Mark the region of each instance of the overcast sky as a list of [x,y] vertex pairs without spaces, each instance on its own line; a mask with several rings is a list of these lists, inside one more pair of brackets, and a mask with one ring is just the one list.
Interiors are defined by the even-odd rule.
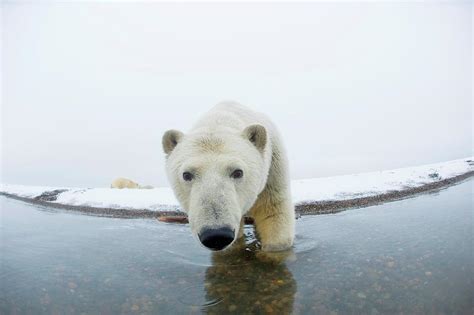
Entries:
[[107,187],[116,176],[128,177],[143,184],[166,186],[161,139],[163,132],[171,128],[186,131],[199,116],[220,100],[235,100],[268,114],[279,126],[289,152],[292,179],[310,178],[402,167],[449,160],[472,155],[472,70],[472,3],[467,1],[450,3],[386,3],[224,4],[82,3],[2,4],[2,182],[9,183],[60,186]]

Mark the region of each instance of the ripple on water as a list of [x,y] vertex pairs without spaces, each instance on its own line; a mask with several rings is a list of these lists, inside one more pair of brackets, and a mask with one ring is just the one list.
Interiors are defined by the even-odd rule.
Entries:
[[184,288],[178,295],[178,301],[185,305],[191,306],[198,307],[202,310],[204,310],[220,303],[223,301],[223,297],[217,297],[209,298],[206,288],[207,283],[195,285]]
[[193,253],[192,255],[188,255],[185,253],[181,251],[171,250],[172,249],[168,249],[164,250],[164,252],[170,255],[170,260],[177,264],[188,265],[207,267],[211,266],[212,264],[210,261],[209,257],[209,253]]
[[294,246],[294,250],[297,254],[302,253],[309,252],[314,250],[317,249],[318,243],[316,239],[298,234],[297,234],[295,238]]

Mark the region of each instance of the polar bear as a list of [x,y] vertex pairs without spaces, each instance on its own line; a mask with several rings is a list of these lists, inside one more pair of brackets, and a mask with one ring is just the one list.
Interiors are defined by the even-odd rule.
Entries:
[[116,179],[112,181],[111,188],[116,188],[121,189],[125,188],[134,189],[140,188],[140,185],[129,179],[125,178],[116,178]]
[[243,216],[248,215],[254,219],[255,228],[263,251],[281,251],[291,248],[294,238],[295,212],[291,199],[288,162],[282,141],[275,126],[264,114],[256,112],[236,102],[221,102],[200,119],[187,134],[174,130],[168,130],[163,136],[162,141],[163,149],[166,155],[166,172],[176,197],[187,214],[192,232],[206,248],[217,251],[225,249],[243,234]]
[[112,181],[111,188],[116,188],[121,189],[125,188],[132,189],[153,189],[154,187],[150,185],[143,185],[143,186],[129,179],[125,178],[116,178],[116,179]]

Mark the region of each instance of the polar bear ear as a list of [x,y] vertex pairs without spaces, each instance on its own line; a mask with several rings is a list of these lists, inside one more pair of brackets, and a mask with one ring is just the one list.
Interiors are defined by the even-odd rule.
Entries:
[[170,154],[172,151],[180,141],[184,135],[181,131],[175,130],[170,130],[166,131],[162,138],[162,143],[163,149],[166,154]]
[[265,146],[267,142],[267,133],[265,127],[259,124],[253,124],[255,125],[250,125],[245,128],[242,134],[244,138],[248,139],[248,140],[254,144],[257,149],[261,152],[263,152],[265,148]]

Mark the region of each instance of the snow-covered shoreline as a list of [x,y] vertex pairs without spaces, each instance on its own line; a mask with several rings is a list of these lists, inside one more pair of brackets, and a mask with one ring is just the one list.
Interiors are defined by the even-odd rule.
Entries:
[[[292,181],[292,195],[295,205],[306,205],[314,203],[345,201],[374,197],[390,193],[411,190],[439,183],[447,183],[449,179],[453,179],[465,175],[472,175],[474,171],[474,157],[470,157],[446,162],[406,168],[341,176],[318,178]],[[180,209],[171,189],[166,187],[150,189],[122,189],[100,188],[80,188],[33,186],[2,184],[0,188],[0,194],[25,200],[37,201],[57,207],[61,207],[107,209],[109,214],[115,210],[119,213],[121,210],[142,212],[173,213],[179,213]]]

